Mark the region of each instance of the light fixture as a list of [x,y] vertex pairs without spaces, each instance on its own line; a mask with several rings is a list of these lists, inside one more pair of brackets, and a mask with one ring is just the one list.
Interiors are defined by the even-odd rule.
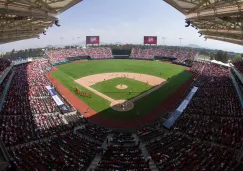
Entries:
[[185,23],[188,24],[184,26],[186,27],[189,27],[190,25],[190,21],[189,20],[185,20]]
[[44,28],[43,34],[46,35],[46,30],[48,29]]
[[61,26],[58,19],[56,20],[55,21],[55,25],[59,27]]
[[199,36],[200,38],[203,34],[199,31],[197,32],[201,35]]

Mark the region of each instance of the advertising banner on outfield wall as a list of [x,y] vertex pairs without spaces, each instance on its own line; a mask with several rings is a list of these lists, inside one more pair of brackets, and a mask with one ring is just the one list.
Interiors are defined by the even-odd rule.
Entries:
[[49,86],[46,86],[47,89],[53,99],[59,108],[62,114],[63,113],[68,113],[69,111],[69,109],[67,107],[58,96],[54,89]]
[[157,36],[144,36],[144,44],[155,44],[156,46],[157,42]]

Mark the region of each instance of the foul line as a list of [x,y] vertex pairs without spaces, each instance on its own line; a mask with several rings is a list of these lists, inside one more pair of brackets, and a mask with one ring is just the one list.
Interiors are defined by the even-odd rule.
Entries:
[[[155,91],[160,88],[168,82],[166,81],[161,84],[157,86],[156,86],[149,90],[137,96],[130,100],[124,101],[127,103],[132,103],[138,100],[151,93]],[[116,103],[118,101],[116,100],[115,100],[111,98],[110,97],[105,95],[102,93],[101,93],[98,91],[84,84],[81,84],[76,81],[74,82],[76,82],[80,85],[91,91],[96,94],[112,103]]]
[[143,93],[128,101],[125,102],[131,102],[131,103],[136,101],[151,93],[155,91],[161,87],[168,82],[166,81],[161,84],[157,86],[156,86],[153,88]]
[[[117,100],[115,100],[104,94],[84,84],[81,84],[76,81],[78,80],[76,80],[67,74],[63,71],[59,70],[60,71],[66,75],[68,77],[73,80],[80,85],[89,90],[108,101],[112,103],[117,103]],[[132,99],[125,101],[127,103],[132,103],[142,98],[151,93],[155,91],[161,87],[168,82],[166,81],[164,82],[159,85],[154,87],[146,92],[143,93],[137,96]]]
[[112,103],[117,102],[117,101],[105,95],[94,89],[90,87],[85,85],[86,84],[81,84],[79,83],[73,78],[67,74],[63,71],[59,70],[60,71],[66,75],[68,77],[73,80],[80,85],[85,88],[89,90],[103,98],[107,100]]
[[64,71],[57,69],[59,71],[63,73],[68,77],[73,80],[76,80],[74,78],[70,76],[66,73]]
[[83,84],[77,83],[80,85],[89,90],[103,98],[111,102],[111,103],[116,102],[117,102],[117,101],[113,99],[108,96],[107,96],[92,88]]

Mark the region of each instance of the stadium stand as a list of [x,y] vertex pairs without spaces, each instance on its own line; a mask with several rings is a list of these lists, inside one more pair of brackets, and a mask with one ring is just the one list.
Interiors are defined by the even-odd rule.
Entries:
[[86,125],[83,127],[79,129],[77,129],[77,133],[80,135],[86,136],[92,138],[97,141],[101,143],[103,142],[108,134],[108,133],[112,132],[108,129],[104,128],[94,125],[89,124],[91,125]]
[[[45,88],[46,84],[52,86],[45,77],[44,73],[52,68],[46,61],[41,61],[18,65],[14,67],[3,80],[0,91],[0,123],[1,137],[8,151],[13,158],[12,164],[23,170],[55,170],[87,170],[103,145],[106,137],[113,134],[108,146],[103,153],[96,170],[150,170],[150,158],[146,159],[141,146],[137,142],[132,134],[113,132],[108,129],[88,123],[81,113],[71,113],[62,116],[58,108]],[[199,87],[199,89],[186,109],[171,130],[166,130],[160,126],[148,126],[137,131],[137,135],[157,166],[157,170],[180,171],[235,171],[238,165],[235,160],[241,146],[243,131],[242,109],[230,78],[230,73],[228,68],[213,64],[200,62],[195,62],[191,70],[200,74],[193,85]],[[186,27],[191,26],[199,31],[200,36],[204,35],[206,39],[214,39],[243,45],[242,37],[235,34],[242,35],[241,26],[238,20],[242,15],[242,2],[224,1],[210,1],[182,1],[169,0],[165,1],[186,15]],[[43,1],[40,6],[39,1],[28,3],[21,1],[3,1],[1,13],[3,17],[2,22],[2,34],[1,43],[6,43],[14,41],[37,37],[54,24],[59,27],[58,15],[74,5],[82,1],[64,0],[62,1]],[[157,56],[173,60],[177,63],[183,63],[193,58],[196,52],[185,50],[157,48],[141,48],[136,47],[132,49],[131,58],[138,59],[151,59]],[[51,64],[66,62],[68,57],[87,55],[94,59],[113,58],[110,49],[95,48],[86,50],[61,50],[52,54]],[[24,52],[7,54],[6,59],[19,60],[20,55],[23,59],[31,56],[29,50]],[[11,63],[0,59],[0,76]],[[243,61],[233,63],[239,72],[243,73]],[[242,83],[232,71],[234,77],[242,92]],[[38,49],[32,56],[38,56],[43,54],[42,49]],[[29,24],[21,24],[21,31],[19,29],[20,23],[31,23]],[[13,34],[13,30],[19,30],[18,32]],[[134,45],[127,45],[129,49]],[[0,140],[0,148],[3,144]]]
[[1,76],[3,71],[8,67],[12,64],[11,63],[9,60],[0,59],[0,76]]
[[191,71],[195,72],[196,73],[201,74],[201,73],[204,68],[204,66],[205,62],[199,61],[194,61],[192,68],[191,66]]
[[47,52],[47,54],[50,58],[51,59],[51,63],[59,63],[64,62],[68,60],[72,57],[78,57],[89,56],[94,59],[103,59],[108,58],[106,59],[113,58],[111,49],[106,47],[101,47],[99,48],[95,48],[79,49],[75,48],[69,49],[63,49],[51,50]]
[[[242,145],[243,111],[230,77],[230,68],[207,62],[195,61],[191,70],[199,74],[198,78],[194,81],[193,85],[199,88],[182,115],[169,131],[160,124],[145,127],[137,131],[134,135],[130,133],[122,133],[89,123],[83,115],[75,111],[71,104],[68,104],[71,112],[67,114],[63,115],[47,90],[46,86],[52,86],[50,82],[45,76],[45,72],[50,71],[52,67],[47,60],[38,60],[14,66],[10,73],[5,78],[1,86],[3,90],[10,82],[6,96],[0,112],[1,138],[9,154],[14,160],[14,165],[23,170],[87,170],[95,160],[97,162],[92,169],[99,171],[112,170],[153,170],[151,167],[153,161],[158,170],[213,170],[217,171],[226,170],[233,171],[239,166],[235,160]],[[94,57],[99,58],[100,50],[96,53],[93,47]],[[59,96],[64,101],[65,97]],[[237,83],[241,84],[238,79]]]
[[[173,60],[178,63],[183,63],[193,59],[196,56],[197,52],[193,50],[181,50],[177,48],[173,48],[169,49],[159,47],[147,48],[149,47],[144,48],[140,47],[133,47],[131,52],[130,57],[134,59],[152,59],[155,57],[167,58],[168,59]],[[110,47],[98,47],[100,48],[90,47],[92,48],[82,49],[73,48],[71,49],[62,49],[49,51],[48,54],[50,56],[52,63],[58,63],[67,61],[70,57],[75,57],[88,56],[92,58],[93,59],[109,59],[113,58],[112,51]]]
[[237,156],[237,151],[242,145],[242,121],[243,112],[237,97],[237,95],[233,85],[229,77],[229,68],[213,64],[201,62],[195,62],[195,64],[192,68],[193,71],[201,74],[194,83],[199,89],[186,109],[183,113],[183,115],[169,132],[160,127],[147,127],[140,130],[137,133],[139,137],[144,143],[152,158],[155,162],[159,170],[176,170],[174,169],[185,170],[236,170],[237,164],[235,160]]
[[242,97],[243,95],[243,85],[239,78],[238,77],[234,72],[235,71],[231,71],[231,72],[235,79],[237,83],[237,85],[238,85],[241,92]]
[[50,57],[50,60],[52,64],[59,63],[67,61],[66,57],[70,56],[74,53],[71,52],[74,50],[63,49],[59,49],[61,50],[56,50],[50,51],[46,54]]
[[110,141],[110,143],[102,157],[100,162],[95,170],[99,171],[114,170],[139,170],[150,171],[149,166],[149,160],[146,161],[141,151],[141,149],[139,149],[139,144],[137,144],[132,134],[128,133],[114,133]]
[[145,59],[152,59],[154,56],[153,49],[149,48],[147,49],[137,48],[133,48],[130,56],[132,57],[130,58],[138,58],[142,59],[140,58]]
[[17,148],[12,148],[9,150],[11,155],[15,158],[17,167],[21,168],[23,170],[82,170],[86,170],[93,159],[94,159],[97,149],[101,145],[97,143],[81,137],[73,133],[64,133],[62,134],[53,136],[43,141],[39,141],[29,144],[27,144]]
[[243,61],[238,61],[232,64],[234,64],[234,65],[241,74],[243,74]]
[[199,138],[205,140],[209,140],[219,144],[225,145],[236,148],[240,148],[241,144],[241,136],[242,132],[237,131],[242,127],[242,122],[241,122],[243,114],[242,107],[239,102],[237,95],[232,82],[229,76],[229,69],[212,64],[204,64],[204,70],[195,83],[195,86],[199,87],[199,89],[194,97],[184,112],[184,114],[178,122],[174,128],[174,130],[178,130],[190,136]]
[[237,163],[231,160],[236,157],[235,155],[235,151],[221,146],[217,146],[210,143],[192,139],[188,136],[183,134],[177,133],[165,133],[160,135],[157,139],[150,141],[146,143],[146,147],[151,154],[152,159],[154,160],[159,170],[209,170],[233,170],[237,167]]
[[138,47],[140,48],[133,48],[130,57],[136,59],[136,58],[141,59],[152,59],[155,57],[162,57],[171,58],[172,60],[175,59],[175,62],[182,63],[186,61],[194,58],[197,53],[196,51],[190,50],[189,51],[176,49],[155,48],[144,48]]
[[89,56],[94,59],[103,59],[107,58],[105,59],[113,58],[111,49],[109,48],[90,48],[86,49],[86,51],[88,55]]
[[[36,61],[19,65],[13,68],[14,75],[9,86],[7,95],[6,96],[1,111],[1,136],[3,141],[6,146],[16,145],[20,143],[25,143],[31,140],[42,138],[46,135],[53,131],[65,129],[61,128],[65,123],[56,104],[49,94],[45,86],[50,85],[51,84],[44,75],[45,71],[49,71],[51,67],[47,60],[41,61]],[[8,81],[9,76],[5,78],[4,82]],[[75,122],[78,118],[73,118]]]

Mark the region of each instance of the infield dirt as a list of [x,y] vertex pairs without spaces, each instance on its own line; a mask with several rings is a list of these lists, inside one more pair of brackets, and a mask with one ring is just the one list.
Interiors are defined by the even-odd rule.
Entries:
[[[120,111],[127,111],[132,109],[133,108],[133,102],[145,96],[161,87],[166,81],[165,79],[158,77],[150,75],[134,73],[122,72],[116,72],[112,73],[105,73],[92,75],[80,78],[74,81],[80,84],[82,86],[110,102],[111,102],[111,107],[116,110],[116,108]],[[120,103],[119,100],[112,99],[112,98],[92,88],[91,86],[96,84],[97,83],[113,79],[115,78],[128,78],[133,79],[138,81],[143,82],[146,84],[153,86],[155,88],[153,88],[146,92],[141,94],[138,96],[128,101],[126,101],[122,103]],[[119,104],[123,104],[123,103],[132,104],[132,105],[128,105],[126,106],[131,106],[121,110],[115,107],[112,106],[119,106]]]
[[156,86],[166,81],[165,79],[158,77],[150,75],[144,74],[133,73],[125,72],[115,72],[111,73],[106,73],[91,75],[84,77],[80,78],[76,80],[75,81],[80,84],[83,85],[91,86],[99,82],[100,82],[113,79],[116,78],[128,78],[136,80],[142,82],[147,83],[147,84],[152,86]]

